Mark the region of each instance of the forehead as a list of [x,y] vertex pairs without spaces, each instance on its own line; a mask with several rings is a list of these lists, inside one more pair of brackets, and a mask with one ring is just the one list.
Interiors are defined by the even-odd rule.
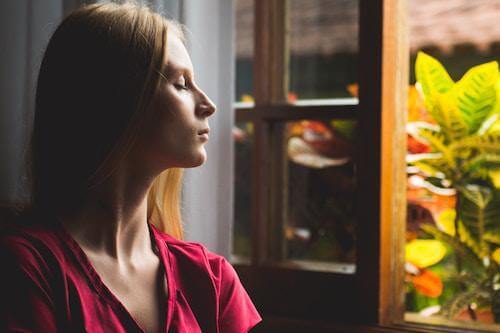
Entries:
[[164,64],[165,68],[167,74],[172,74],[181,72],[184,73],[189,73],[193,74],[193,66],[189,55],[184,45],[180,39],[173,33],[169,31],[167,41]]

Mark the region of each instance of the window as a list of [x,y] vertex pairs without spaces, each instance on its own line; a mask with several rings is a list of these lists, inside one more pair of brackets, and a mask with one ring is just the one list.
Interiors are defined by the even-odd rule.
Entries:
[[[269,153],[281,156],[273,158],[274,166],[272,179],[276,182],[272,200],[277,215],[271,219],[276,221],[273,244],[273,253],[268,259],[302,265],[328,266],[332,269],[353,273],[355,256],[354,226],[355,165],[353,155],[356,130],[356,120],[344,110],[339,117],[337,110],[345,108],[350,109],[357,103],[357,99],[342,97],[348,94],[350,85],[355,82],[357,41],[357,30],[352,31],[352,35],[344,35],[341,22],[336,21],[337,15],[318,17],[320,10],[338,7],[343,10],[336,1],[291,1],[288,8],[289,18],[290,34],[282,39],[288,46],[282,51],[291,50],[289,58],[285,51],[281,56],[285,76],[281,77],[283,86],[281,91],[283,100],[279,111],[282,115],[272,121],[275,150]],[[248,256],[250,252],[250,212],[251,169],[249,163],[255,121],[243,121],[237,123],[235,128],[236,158],[236,183],[234,253],[240,256]],[[239,99],[237,106],[240,118],[256,114],[251,93],[252,81],[252,33],[252,1],[236,1],[239,21],[237,32],[237,73],[236,88]],[[334,31],[346,45],[339,47],[333,44],[324,49],[325,55],[317,56],[320,50],[315,42],[311,43],[307,35],[320,39]],[[357,3],[353,2],[347,6],[353,12],[348,19],[352,26],[357,26]],[[321,117],[308,119],[308,110],[322,113]],[[279,108],[264,109],[262,115],[276,113]],[[334,75],[324,75],[325,67]],[[301,117],[289,113],[301,111]],[[286,73],[290,73],[290,84],[286,79]],[[325,96],[338,98],[316,98]]]
[[[292,329],[306,331],[359,331],[358,325],[373,332],[383,332],[386,326],[409,332],[425,329],[440,330],[443,323],[415,321],[406,314],[405,264],[407,156],[406,111],[410,65],[409,41],[406,33],[408,2],[393,0],[325,0],[321,1],[281,0],[260,1],[236,0],[237,91],[235,104],[236,186],[233,263],[256,303],[264,314],[265,330]],[[417,211],[415,217],[426,218],[425,211]]]

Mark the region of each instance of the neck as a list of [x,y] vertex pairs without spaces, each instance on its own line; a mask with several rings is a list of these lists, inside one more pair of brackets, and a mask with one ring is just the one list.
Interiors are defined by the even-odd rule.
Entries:
[[132,168],[123,166],[111,177],[104,183],[93,189],[88,194],[81,208],[78,212],[69,216],[60,217],[63,225],[82,247],[95,254],[105,255],[124,263],[133,262],[151,253],[153,247],[147,223],[147,196],[154,177],[142,178]]

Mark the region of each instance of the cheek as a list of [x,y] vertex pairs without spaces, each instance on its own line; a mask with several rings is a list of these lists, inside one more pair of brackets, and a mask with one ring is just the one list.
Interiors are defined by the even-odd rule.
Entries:
[[188,167],[195,163],[203,163],[197,160],[204,160],[204,151],[200,150],[203,146],[197,134],[196,122],[194,114],[194,102],[190,100],[188,95],[182,96],[172,95],[168,96],[164,95],[154,101],[152,105],[152,110],[153,114],[144,131],[144,151],[154,162],[163,161],[167,164]]
[[189,112],[189,107],[187,104],[175,99],[171,99],[162,105],[165,106],[158,110],[157,124],[155,124],[165,138],[180,139],[191,131],[193,121]]

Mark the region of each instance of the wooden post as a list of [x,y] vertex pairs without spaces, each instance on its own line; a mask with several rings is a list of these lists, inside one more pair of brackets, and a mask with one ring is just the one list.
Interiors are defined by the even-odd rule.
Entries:
[[405,128],[407,117],[407,97],[409,82],[409,48],[407,28],[407,5],[405,0],[384,0],[383,16],[382,71],[382,124],[381,139],[382,143],[381,194],[380,271],[379,324],[388,325],[403,321],[405,309],[404,269],[405,251],[406,212],[407,205],[406,198],[407,175],[406,171],[407,137]]
[[406,98],[408,86],[408,46],[406,28],[406,0],[360,0],[360,13],[359,118],[360,131],[358,165],[358,182],[364,190],[357,195],[359,232],[357,242],[357,301],[360,306],[360,316],[368,324],[390,324],[403,318],[404,306],[404,244],[406,209],[406,135],[405,130],[406,112]]
[[[281,181],[275,177],[284,175],[276,170],[283,169],[282,163],[272,163],[272,153],[282,151],[277,145],[282,145],[282,140],[276,138],[284,133],[277,133],[272,123],[261,118],[254,122],[254,144],[252,152],[252,167],[254,171],[252,182],[252,264],[260,264],[267,260],[270,254],[270,244],[276,244],[280,235],[276,235],[276,225],[270,228],[270,223],[280,223],[282,209],[277,194],[282,188]],[[288,84],[288,75],[287,18],[287,0],[255,0],[254,51],[254,98],[256,107],[286,103]]]
[[406,137],[404,125],[406,114],[406,94],[408,87],[408,48],[406,36],[405,0],[360,0],[359,64],[359,151],[364,153],[358,156],[358,182],[363,190],[358,193],[358,216],[359,230],[357,242],[357,301],[360,306],[360,316],[367,324],[388,323],[402,316],[403,255],[404,228],[406,216],[406,168],[405,164],[406,148]]

